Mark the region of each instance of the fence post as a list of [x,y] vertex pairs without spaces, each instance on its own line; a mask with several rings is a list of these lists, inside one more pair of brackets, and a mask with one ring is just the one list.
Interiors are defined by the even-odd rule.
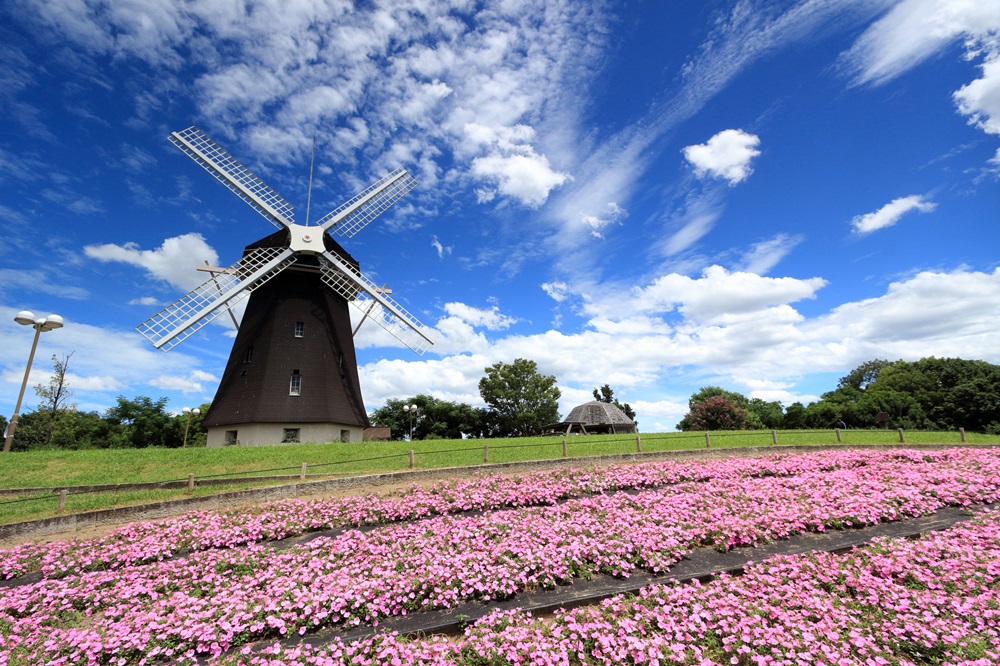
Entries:
[[484,443],[484,463],[489,463],[489,448],[488,443]]
[[905,442],[904,436],[904,432],[902,428],[898,429],[899,440],[900,444]]
[[642,452],[641,443],[641,439],[639,434],[637,434],[636,437],[636,441],[637,453],[641,453]]
[[567,457],[568,453],[567,452],[567,442],[566,438],[563,438],[562,443],[562,455],[563,457]]
[[706,431],[705,434],[705,438],[706,448],[710,448],[710,435],[708,431]]
[[192,473],[188,475],[187,490],[187,494],[193,494],[195,484],[194,479],[194,474]]
[[838,443],[842,443],[841,429],[839,428],[835,428],[836,438]]
[[68,489],[60,489],[59,496],[57,512],[58,514],[62,514],[65,509],[65,505],[68,492]]
[[959,428],[960,440],[963,443],[967,442],[966,441],[966,437],[964,428]]
[[300,479],[300,481],[304,481],[306,480],[307,470],[307,463],[303,462],[301,466]]
[[778,441],[777,437],[777,433],[775,429],[772,429],[771,432],[772,439],[772,443],[773,445],[777,445]]
[[409,468],[413,469],[415,464],[415,453],[413,449],[409,450]]

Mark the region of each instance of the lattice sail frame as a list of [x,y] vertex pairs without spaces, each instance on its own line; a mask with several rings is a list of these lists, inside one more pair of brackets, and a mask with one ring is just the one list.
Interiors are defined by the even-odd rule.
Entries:
[[[417,181],[403,169],[398,169],[373,184],[319,220],[316,224],[324,230],[328,230],[347,238],[352,237],[417,186]],[[385,189],[372,196],[372,192],[384,187]]]
[[198,128],[193,126],[179,132],[174,132],[169,136],[169,140],[261,215],[279,229],[289,226],[294,223],[294,212],[291,204]]
[[369,318],[373,320],[394,337],[420,356],[433,344],[433,340],[423,325],[392,298],[381,292],[380,288],[364,275],[354,271],[346,272],[350,267],[336,260],[335,256],[325,253],[320,258],[320,276],[323,282]]
[[[168,139],[278,229],[288,228],[292,234],[292,246],[297,248],[257,248],[228,269],[211,277],[197,288],[136,327],[155,347],[169,350],[195,333],[228,309],[242,301],[253,291],[295,261],[297,254],[319,255],[320,276],[324,283],[365,313],[363,321],[370,317],[398,340],[421,356],[434,341],[425,327],[396,302],[383,293],[374,283],[336,256],[295,243],[309,237],[301,232],[308,228],[294,223],[293,206],[199,129],[193,126],[170,135]],[[413,189],[418,183],[403,169],[397,169],[356,195],[316,223],[322,233],[333,231],[347,238],[352,237]]]
[[194,289],[136,327],[138,331],[153,343],[155,347],[168,351],[188,338],[227,310],[245,299],[253,291],[267,282],[295,261],[294,254],[288,248],[259,248],[249,252],[240,260],[224,271],[216,274]]

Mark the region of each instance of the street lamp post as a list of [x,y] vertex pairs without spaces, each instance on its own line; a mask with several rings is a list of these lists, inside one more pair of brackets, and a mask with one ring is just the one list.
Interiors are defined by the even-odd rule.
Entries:
[[413,441],[413,419],[417,412],[419,408],[415,405],[411,405],[404,407],[404,412],[408,412],[410,421],[409,436],[409,441]]
[[192,409],[187,407],[185,407],[180,411],[187,416],[186,421],[184,438],[182,448],[186,446],[190,424],[190,420],[192,415],[196,416],[200,414],[200,409],[196,408]]
[[63,327],[63,319],[58,315],[52,315],[36,319],[34,314],[29,311],[22,311],[17,313],[14,320],[21,325],[30,325],[35,329],[35,333],[22,383],[16,405],[5,435],[3,451],[10,452],[19,416],[19,412],[28,380],[40,333]]

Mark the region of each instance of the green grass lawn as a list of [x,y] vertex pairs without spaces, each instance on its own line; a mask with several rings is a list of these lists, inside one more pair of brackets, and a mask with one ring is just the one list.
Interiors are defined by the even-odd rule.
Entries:
[[[489,447],[489,462],[497,463],[561,458],[563,437],[547,437],[481,440],[435,440],[408,442],[368,442],[361,444],[309,444],[266,447],[237,447],[169,449],[128,449],[73,451],[29,451],[0,455],[0,489],[41,488],[185,480],[192,473],[197,479],[227,477],[234,482],[225,486],[197,486],[194,495],[205,495],[262,485],[238,481],[241,476],[298,475],[304,461],[311,475],[350,476],[409,469],[409,450],[414,450],[414,468],[421,469],[477,465],[484,464],[484,445]],[[79,494],[69,493],[65,512],[69,513],[147,503],[189,496],[184,488],[173,490],[135,490]],[[40,495],[0,496],[0,524],[56,516],[57,496],[49,492]],[[635,435],[597,435],[567,437],[567,455],[573,457],[629,453],[637,451]],[[706,448],[705,433],[658,433],[641,435],[642,452]],[[772,444],[770,431],[711,432],[711,448],[766,447]],[[779,445],[836,445],[836,433],[832,431],[778,431]],[[886,444],[899,442],[897,431],[847,430],[842,432],[843,444]],[[906,443],[960,444],[959,433],[906,432]],[[1000,436],[967,433],[968,443],[1000,443]]]

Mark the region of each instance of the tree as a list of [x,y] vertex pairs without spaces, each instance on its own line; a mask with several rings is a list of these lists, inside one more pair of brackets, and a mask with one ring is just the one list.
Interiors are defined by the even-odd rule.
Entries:
[[[693,415],[701,414],[697,407],[714,398],[721,398],[725,403],[712,402],[713,410],[719,410],[722,403],[743,410],[741,415],[734,414],[722,420],[740,425],[736,429],[775,429],[782,426],[784,415],[781,402],[767,402],[758,398],[750,399],[740,393],[727,390],[717,386],[708,386],[700,389],[691,396],[689,403],[690,413],[676,426],[681,430],[702,428],[691,427],[694,422],[688,419]],[[709,429],[721,429],[714,426]],[[710,418],[707,413],[704,418]]]
[[749,403],[748,398],[741,393],[729,391],[717,386],[708,386],[700,389],[691,396],[689,400],[689,408],[694,408],[695,404],[702,402],[711,397],[720,396],[730,401],[743,408],[747,407]]
[[735,402],[721,395],[713,395],[693,405],[690,412],[686,414],[676,427],[682,431],[731,430],[745,430],[751,428],[751,422],[746,410]]
[[115,431],[115,427],[95,411],[87,412],[73,410],[62,413],[56,422],[51,441],[52,448],[80,450],[87,449],[107,448],[111,445],[112,437]]
[[786,407],[781,426],[784,429],[806,429],[806,408],[802,403],[797,401]]
[[494,435],[503,437],[535,435],[544,425],[559,422],[558,403],[561,393],[557,386],[555,377],[540,374],[534,361],[518,358],[511,364],[499,362],[485,369],[486,376],[479,380],[480,394],[488,407],[490,424],[495,428]]
[[871,384],[877,380],[880,373],[883,369],[893,366],[897,363],[882,359],[876,359],[863,363],[838,381],[837,388],[851,387],[858,390],[863,391]]
[[405,400],[389,399],[384,406],[376,410],[368,416],[373,426],[390,428],[392,439],[397,441],[406,439],[409,434],[410,420],[410,413],[403,409],[409,405],[414,405],[418,408],[413,420],[413,439],[459,439],[465,437],[482,437],[482,410],[463,403],[457,403],[438,399],[428,395],[421,394]]
[[182,413],[177,414],[173,418],[174,423],[171,424],[171,429],[179,432],[180,439],[178,445],[183,445],[185,428],[188,432],[187,443],[187,447],[205,447],[207,444],[207,430],[203,424],[204,419],[210,406],[210,403],[205,403],[199,406],[199,413],[187,415]]
[[42,448],[46,440],[46,435],[48,428],[44,413],[33,410],[19,416],[16,432],[16,436],[13,441],[11,451],[24,451]]
[[115,427],[109,443],[112,448],[180,447],[183,442],[183,426],[172,418],[164,409],[168,399],[164,396],[155,401],[145,396],[138,396],[133,400],[129,400],[122,396],[118,396],[116,405],[105,412],[105,419]]
[[873,423],[874,414],[870,420],[865,415],[859,416],[857,407],[858,401],[866,394],[862,390],[846,384],[830,392],[822,393],[820,401],[810,404],[807,410],[807,427],[820,429],[839,428],[843,422],[850,428],[871,427]]
[[635,419],[636,414],[628,403],[621,403],[618,399],[614,397],[614,392],[608,384],[604,384],[600,389],[596,388],[592,391],[595,400],[609,404],[613,404],[621,410],[631,420],[638,425]]
[[748,403],[746,408],[754,429],[777,429],[783,427],[784,417],[784,409],[780,402],[776,401],[769,402],[759,398],[751,398]]
[[874,390],[865,392],[858,400],[855,406],[854,418],[859,422],[871,426],[877,424],[877,415],[882,412],[888,413],[892,426],[908,429],[923,429],[927,427],[926,415],[917,400],[911,395],[904,392],[889,390]]
[[44,419],[45,435],[43,445],[47,446],[51,444],[57,420],[62,413],[76,409],[76,405],[69,402],[73,395],[66,378],[69,361],[74,352],[60,358],[55,355],[51,356],[53,363],[53,373],[47,384],[39,384],[34,387],[35,393],[42,401],[36,409]]
[[940,429],[956,429],[960,427],[976,431],[986,431],[1000,422],[1000,400],[996,399],[1000,391],[1000,367],[980,360],[927,357],[914,362],[898,362],[882,371],[866,392],[890,390],[910,394],[926,417],[926,427]]

